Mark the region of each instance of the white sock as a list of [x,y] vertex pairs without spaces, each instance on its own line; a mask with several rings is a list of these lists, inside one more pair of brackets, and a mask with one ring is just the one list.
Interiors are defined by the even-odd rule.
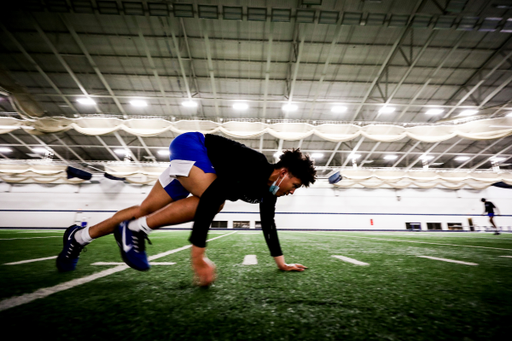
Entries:
[[82,245],[86,245],[89,244],[93,240],[90,236],[89,231],[89,227],[87,227],[85,228],[80,230],[75,233],[75,239],[78,243]]
[[138,219],[130,222],[128,225],[128,227],[131,231],[138,232],[142,230],[143,231],[147,234],[151,233],[153,231],[148,225],[146,219],[146,217],[142,217]]

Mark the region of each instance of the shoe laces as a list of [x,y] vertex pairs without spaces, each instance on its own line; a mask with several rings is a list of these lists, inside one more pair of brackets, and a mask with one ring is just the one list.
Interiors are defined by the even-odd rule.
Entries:
[[145,251],[145,240],[147,240],[149,244],[153,245],[152,244],[152,243],[145,232],[141,231],[137,232],[133,232],[133,246],[135,251],[139,253],[141,253]]
[[82,250],[84,250],[84,252],[87,250],[84,245],[79,244],[76,240],[72,240],[71,244],[66,255],[66,258],[71,259],[78,258],[78,257]]

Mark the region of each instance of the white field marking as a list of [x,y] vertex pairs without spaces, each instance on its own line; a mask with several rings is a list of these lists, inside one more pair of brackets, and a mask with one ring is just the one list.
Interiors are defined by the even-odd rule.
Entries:
[[[405,240],[399,239],[390,239],[374,238],[358,236],[353,236],[345,234],[341,234],[343,235],[337,235],[339,236],[355,238],[360,238],[381,241],[399,242],[412,243],[416,243],[434,245],[448,246],[461,247],[479,248],[490,249],[499,250],[512,251],[512,249],[502,248],[489,247],[483,246],[459,245],[452,244],[434,243],[418,241]],[[324,234],[320,234],[320,235],[329,236],[333,236],[332,234],[328,235]]]
[[474,266],[479,265],[476,263],[466,262],[449,259],[435,257],[425,256],[417,256],[415,257],[425,258],[442,261],[454,263],[466,265],[470,265]]
[[40,258],[36,259],[26,260],[14,262],[9,263],[5,263],[2,265],[16,265],[21,264],[34,262],[48,260],[52,259],[56,259],[58,257],[56,256],[52,256],[50,257]]
[[506,255],[502,256],[498,256],[501,257],[508,258],[512,258],[512,256]]
[[[130,268],[128,266],[123,264],[110,269],[105,270],[82,278],[72,280],[52,287],[40,289],[32,293],[13,297],[0,301],[0,311],[6,310],[23,304],[29,303],[37,299],[44,298],[52,294],[62,291],[70,289],[76,286],[90,282],[99,278],[104,277]],[[176,252],[190,248],[191,244],[183,247],[165,252],[148,258],[150,260],[163,257]],[[232,232],[232,233],[207,240],[207,242],[230,235],[237,232]]]
[[338,255],[332,255],[332,257],[334,257],[346,262],[351,263],[357,265],[363,266],[367,266],[371,264],[363,262],[347,257]]
[[256,255],[246,255],[244,258],[242,265],[254,265],[258,264],[257,258]]
[[15,232],[20,234],[27,233],[57,233],[65,231],[63,230],[46,230],[42,231],[38,230],[28,230],[30,231],[25,231]]
[[258,232],[241,232],[238,234],[246,235],[261,234]]
[[43,237],[30,237],[12,238],[0,238],[0,240],[4,241],[11,240],[18,240],[35,239],[52,238],[62,238],[62,236],[47,236]]
[[[95,263],[90,264],[92,265],[96,265],[100,266],[109,265],[123,265],[126,263],[120,262],[97,262]],[[163,265],[173,265],[177,264],[174,262],[151,262],[150,265],[158,265],[156,266]]]

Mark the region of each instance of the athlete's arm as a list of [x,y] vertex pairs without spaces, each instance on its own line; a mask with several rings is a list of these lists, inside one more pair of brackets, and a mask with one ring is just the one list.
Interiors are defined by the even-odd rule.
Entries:
[[207,234],[212,221],[221,206],[225,200],[222,189],[222,183],[217,177],[205,191],[200,198],[194,219],[194,223],[191,235],[189,240],[192,244],[191,258],[192,266],[194,270],[196,278],[196,284],[203,286],[209,286],[215,279],[215,265],[205,255]]
[[304,271],[307,267],[300,264],[286,264],[283,256],[278,237],[274,218],[275,214],[275,209],[276,197],[268,195],[265,196],[260,204],[260,213],[262,228],[266,242],[271,254],[275,261],[278,268],[284,271]]

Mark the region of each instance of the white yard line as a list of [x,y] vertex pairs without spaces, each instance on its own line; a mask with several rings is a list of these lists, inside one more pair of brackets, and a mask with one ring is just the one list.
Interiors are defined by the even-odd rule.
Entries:
[[52,257],[47,257],[43,258],[33,259],[20,261],[8,263],[4,263],[3,265],[16,265],[21,264],[34,262],[48,260],[52,259],[56,259],[58,257],[56,256],[50,256]]
[[351,263],[357,265],[363,266],[367,266],[371,264],[363,262],[348,257],[337,255],[333,255],[331,256],[339,259],[345,262]]
[[425,256],[418,256],[416,257],[424,258],[441,261],[455,263],[459,264],[477,266],[478,264],[476,263],[466,262],[449,259],[435,257]]
[[[129,268],[127,265],[119,265],[119,266],[96,273],[92,275],[77,279],[72,280],[52,287],[40,289],[32,293],[13,297],[0,301],[0,311],[5,310],[31,302],[37,299],[44,298],[52,294],[62,291],[67,290],[79,285],[84,284],[109,275],[125,270]],[[191,244],[177,249],[172,250],[149,257],[147,259],[152,260],[166,256],[170,254],[190,248]],[[207,240],[207,242],[236,233],[236,231],[228,234]]]
[[[416,243],[434,245],[461,247],[479,248],[499,250],[512,251],[512,249],[504,248],[487,247],[483,246],[461,245],[450,244],[438,243],[424,242],[420,241],[416,241],[397,239],[392,239],[374,238],[358,236],[353,236],[345,234],[339,234],[336,236],[341,237],[359,238],[380,241],[401,242],[412,243]],[[333,236],[333,234],[326,234],[310,233],[312,234],[326,236]]]
[[[95,263],[90,264],[92,265],[96,265],[100,266],[111,265],[109,266],[116,265],[123,265],[126,263],[122,262],[97,262]],[[177,263],[173,262],[150,262],[151,266],[155,265],[159,266],[160,265],[174,265]]]
[[246,235],[261,234],[258,232],[241,232],[238,234]]
[[254,265],[258,264],[257,258],[256,255],[246,255],[244,258],[242,265]]
[[508,258],[512,258],[512,256],[506,255],[502,256],[498,256],[501,257]]
[[35,239],[52,238],[62,238],[62,236],[47,236],[43,237],[30,237],[12,238],[0,238],[0,240],[4,241],[11,240],[18,240]]

